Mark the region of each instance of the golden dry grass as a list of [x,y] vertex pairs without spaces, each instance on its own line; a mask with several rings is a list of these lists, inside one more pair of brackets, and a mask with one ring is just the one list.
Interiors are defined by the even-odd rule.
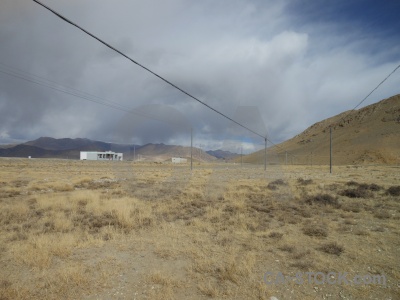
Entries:
[[[368,299],[399,298],[399,240],[400,201],[396,187],[400,181],[399,167],[360,167],[350,166],[336,167],[330,176],[326,167],[270,166],[266,173],[257,166],[249,166],[206,164],[196,165],[193,173],[185,166],[145,163],[144,164],[50,160],[0,159],[0,299],[209,299],[268,299],[272,296],[282,299]],[[386,275],[386,285],[354,285],[278,284],[268,285],[263,281],[265,272],[280,272],[288,276],[307,271],[316,272],[347,272],[350,278],[355,275],[382,274]]]

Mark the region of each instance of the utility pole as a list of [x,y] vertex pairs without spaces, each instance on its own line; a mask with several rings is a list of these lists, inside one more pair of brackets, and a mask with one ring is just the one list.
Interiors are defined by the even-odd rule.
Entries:
[[267,165],[267,138],[265,138],[265,146],[264,161],[264,171],[266,171]]
[[311,150],[311,166],[313,166],[313,153]]
[[193,170],[193,157],[192,153],[193,143],[193,128],[191,128],[191,148],[190,153],[191,157],[190,170]]
[[241,168],[243,164],[243,158],[242,145],[241,147]]
[[287,151],[285,151],[285,165],[287,165]]
[[135,162],[135,144],[134,147],[134,151],[133,162]]
[[332,172],[332,127],[330,127],[330,175]]

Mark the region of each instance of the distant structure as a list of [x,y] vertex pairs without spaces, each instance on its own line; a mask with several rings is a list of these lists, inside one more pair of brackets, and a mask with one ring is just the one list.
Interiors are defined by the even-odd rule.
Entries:
[[171,157],[172,163],[186,163],[187,161],[187,159],[183,158],[172,157],[172,159]]
[[111,151],[101,152],[91,152],[81,151],[80,154],[80,160],[98,160],[102,161],[113,160],[122,161],[123,159],[123,153],[116,153]]

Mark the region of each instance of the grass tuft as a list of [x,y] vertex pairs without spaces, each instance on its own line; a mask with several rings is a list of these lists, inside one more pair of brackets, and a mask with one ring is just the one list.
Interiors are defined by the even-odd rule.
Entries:
[[271,232],[269,235],[270,238],[277,239],[281,239],[283,237],[283,233],[277,232]]
[[311,225],[306,225],[302,230],[305,235],[315,237],[327,237],[328,235],[328,230],[324,227],[313,225],[309,224]]
[[297,180],[298,184],[302,185],[306,186],[304,185],[309,185],[313,183],[313,180],[312,179],[308,179],[298,178]]
[[311,205],[316,204],[329,205],[337,208],[340,206],[337,198],[332,196],[328,194],[318,194],[313,196],[309,196],[303,201],[307,204]]
[[400,186],[392,186],[387,189],[387,194],[393,196],[400,196]]
[[335,242],[328,242],[330,243],[325,243],[317,249],[328,254],[330,254],[340,256],[344,251],[344,247],[340,245]]

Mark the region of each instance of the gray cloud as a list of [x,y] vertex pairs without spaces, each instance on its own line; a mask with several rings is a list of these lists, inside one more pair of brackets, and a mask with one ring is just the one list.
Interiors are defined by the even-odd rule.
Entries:
[[[400,62],[398,35],[388,34],[383,25],[378,28],[386,33],[380,38],[379,32],[363,31],[362,27],[346,27],[346,18],[340,18],[330,9],[327,20],[311,17],[312,8],[299,13],[285,1],[190,1],[180,0],[158,1],[98,1],[73,2],[65,0],[45,3],[135,59],[210,105],[239,120],[257,131],[267,131],[271,139],[278,142],[293,136],[319,120],[352,108]],[[181,128],[189,125],[194,128],[198,142],[211,148],[232,141],[257,143],[252,134],[243,132],[215,113],[202,106],[56,17],[32,1],[4,0],[0,6],[0,144],[15,140],[26,140],[43,136],[66,137],[84,137],[109,141],[187,143],[187,131]],[[365,104],[371,103],[398,93],[399,73],[395,73]],[[264,122],[260,122],[248,112],[237,115],[238,108],[245,106],[256,107]],[[71,96],[65,90],[93,100],[123,107],[123,111]],[[34,79],[34,83],[5,74],[20,69],[24,78]],[[132,112],[151,115],[155,118],[136,117]],[[27,73],[37,74],[46,79],[39,79]],[[179,127],[170,124],[178,121]]]

